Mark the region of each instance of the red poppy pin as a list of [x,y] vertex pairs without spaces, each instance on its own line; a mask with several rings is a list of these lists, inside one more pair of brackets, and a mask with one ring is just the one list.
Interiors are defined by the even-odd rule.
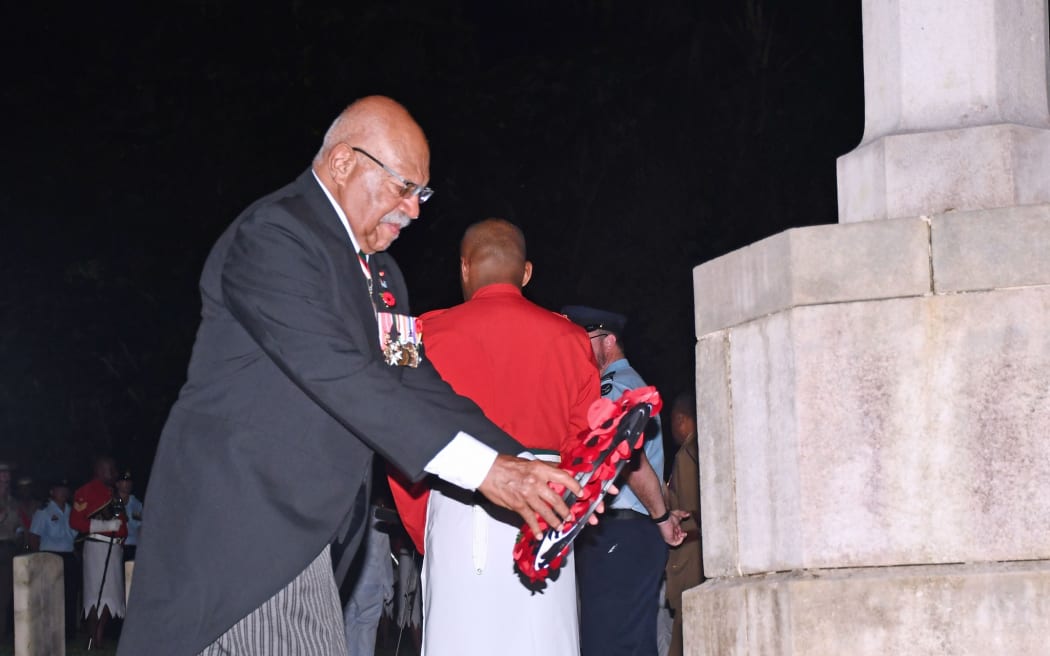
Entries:
[[396,300],[393,294],[388,291],[384,291],[381,295],[382,300],[386,307],[390,308],[395,306]]

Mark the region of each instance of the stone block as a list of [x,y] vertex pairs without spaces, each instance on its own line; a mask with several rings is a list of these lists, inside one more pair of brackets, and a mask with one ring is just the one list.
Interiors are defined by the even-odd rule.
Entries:
[[839,222],[844,223],[985,209],[1050,202],[1050,129],[1010,124],[1000,124],[971,128],[886,135],[864,144],[837,160]]
[[13,562],[13,578],[15,641],[15,656],[65,656],[63,564],[61,557],[47,553],[35,553],[17,556]]
[[796,572],[712,580],[684,594],[685,656],[823,656],[827,655],[874,656],[905,654],[912,656],[1040,656],[1047,653],[1046,639],[1050,632],[1050,562],[1029,562],[852,569]]
[[[1050,285],[1018,289],[796,307],[728,330],[729,421],[719,420],[718,430],[728,430],[735,474],[701,475],[701,497],[713,505],[702,505],[707,565],[718,575],[818,568],[1050,558],[1050,374]],[[713,435],[701,441],[701,461],[722,467],[728,458]],[[702,392],[698,409],[701,425],[709,413],[718,418],[725,404],[715,392]],[[737,563],[724,561],[733,554],[711,535],[737,536]],[[700,342],[698,368],[717,360]],[[735,521],[725,511],[735,507]]]
[[1047,255],[1047,246],[1050,242],[1050,206],[1046,204],[957,213],[931,217],[931,235],[934,287],[937,292],[955,292],[1050,284],[1050,259]]
[[919,217],[892,221],[806,227],[788,230],[694,268],[694,288],[697,337],[766,315],[799,305],[897,297],[928,293],[931,289],[929,255],[929,225]]
[[697,424],[698,448],[705,456],[699,460],[699,476],[702,481],[707,481],[706,492],[700,496],[701,527],[705,573],[709,576],[726,576],[738,573],[735,494],[735,471],[731,407],[729,396],[728,360],[729,347],[727,331],[720,331],[701,338],[696,347],[696,392],[697,406],[704,409]]
[[881,0],[863,2],[865,127],[863,144],[891,134],[933,131],[1007,123],[1050,128],[1047,89],[1047,3],[1037,0]]
[[1050,202],[1050,129],[1047,77],[1047,2],[1038,0],[881,0],[863,2],[865,113],[865,130],[860,146],[838,160],[839,221],[846,222],[937,214],[952,210],[972,210]]
[[[730,396],[732,400],[732,442],[735,448],[737,533],[739,561],[734,569],[746,573],[789,569],[804,561],[799,446],[800,430],[798,424],[796,396],[796,362],[793,352],[794,336],[790,311],[775,314],[730,331]],[[706,492],[706,481],[702,481],[702,497]]]

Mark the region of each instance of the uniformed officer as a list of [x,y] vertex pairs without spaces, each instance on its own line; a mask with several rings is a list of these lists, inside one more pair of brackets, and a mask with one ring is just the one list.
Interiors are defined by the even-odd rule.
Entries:
[[[627,468],[619,493],[606,509],[605,520],[597,526],[588,527],[576,544],[576,566],[580,595],[581,623],[581,656],[596,656],[608,654],[657,654],[657,614],[660,604],[660,585],[670,545],[677,545],[685,538],[679,523],[688,513],[670,509],[666,502],[661,476],[665,464],[659,417],[654,417],[647,429],[643,448]],[[621,314],[584,306],[566,306],[561,311],[587,331],[601,375],[601,395],[615,401],[627,390],[646,386],[645,381],[630,365],[624,354],[622,338],[627,319]]]
[[123,558],[125,562],[135,560],[139,534],[142,523],[142,514],[143,504],[133,493],[134,481],[130,470],[126,470],[117,480],[115,484],[118,496],[124,508],[127,524],[128,535],[123,544]]
[[89,647],[100,648],[109,618],[124,617],[125,611],[124,574],[122,563],[122,542],[127,536],[126,516],[122,508],[114,504],[114,484],[117,476],[114,461],[108,457],[97,457],[94,464],[94,478],[74,493],[73,509],[70,515],[70,526],[86,535],[83,545],[83,615],[88,621],[90,638]]
[[77,531],[70,526],[70,518],[72,507],[69,501],[71,492],[69,484],[65,479],[57,479],[50,485],[48,503],[33,514],[29,535],[29,545],[35,551],[54,553],[62,558],[65,612],[65,629],[67,638],[74,638],[76,626],[76,606],[80,575],[79,567],[74,554],[74,548]]

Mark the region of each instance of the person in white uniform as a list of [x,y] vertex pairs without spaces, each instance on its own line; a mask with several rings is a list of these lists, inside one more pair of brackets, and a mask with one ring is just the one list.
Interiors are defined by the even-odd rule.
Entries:
[[63,559],[63,571],[65,618],[65,629],[67,638],[74,637],[76,628],[76,605],[80,573],[74,550],[77,531],[71,527],[69,521],[72,507],[69,501],[71,493],[67,480],[55,480],[50,487],[48,503],[33,514],[28,539],[31,550],[56,554]]

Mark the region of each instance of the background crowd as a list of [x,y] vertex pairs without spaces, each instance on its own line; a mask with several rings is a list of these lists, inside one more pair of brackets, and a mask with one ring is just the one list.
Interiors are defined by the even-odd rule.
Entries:
[[129,469],[119,474],[114,460],[106,456],[98,456],[82,467],[91,477],[71,479],[62,474],[44,476],[9,462],[0,462],[0,636],[9,641],[13,630],[12,587],[12,559],[24,554],[40,552],[54,554],[62,559],[65,636],[71,641],[81,636],[97,648],[119,632],[119,625],[107,627],[109,618],[124,616],[124,563],[134,561],[142,522],[142,501],[134,493],[134,477]]

